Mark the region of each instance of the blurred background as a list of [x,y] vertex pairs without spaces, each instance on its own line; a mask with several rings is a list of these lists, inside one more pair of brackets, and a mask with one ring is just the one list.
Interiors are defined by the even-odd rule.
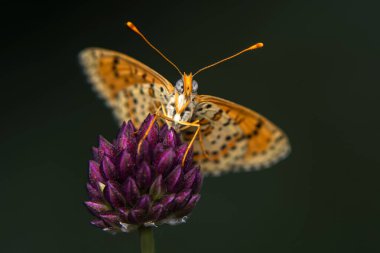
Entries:
[[379,182],[380,170],[379,141],[379,72],[380,40],[378,11],[380,6],[377,1],[301,1],[219,1],[214,3],[203,1],[123,1],[48,2],[43,4],[16,1],[4,3],[1,18],[1,72],[0,177],[1,195],[0,252],[139,252],[138,235],[134,233],[112,236],[90,225],[91,216],[83,205],[86,198],[87,163],[91,156],[90,147],[96,144],[99,133],[109,139],[114,138],[118,127],[110,112],[91,90],[78,63],[77,55],[82,49],[92,46],[104,47],[125,53],[145,63],[174,83],[179,77],[175,70],[122,24],[131,19],[150,40],[184,70],[190,72],[257,42],[265,42],[264,48],[240,57],[197,76],[200,93],[218,96],[234,101],[260,112],[282,128],[289,136],[293,149],[290,157],[270,169],[258,172],[240,173],[205,179],[201,200],[187,224],[175,227],[163,226],[155,230],[157,252],[284,252],[379,252],[380,221]]

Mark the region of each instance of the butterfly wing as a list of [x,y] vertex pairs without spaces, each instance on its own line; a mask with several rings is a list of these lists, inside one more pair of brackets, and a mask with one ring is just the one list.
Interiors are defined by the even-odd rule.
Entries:
[[[208,153],[208,158],[202,155],[200,143],[195,143],[195,159],[201,164],[203,172],[217,174],[224,171],[241,168],[250,169],[257,169],[269,166],[287,155],[290,151],[290,146],[286,135],[269,121],[257,113],[232,102],[212,96],[201,95],[196,97],[197,107],[194,118],[200,120],[204,146]],[[98,93],[114,111],[116,118],[120,121],[131,120],[138,125],[142,122],[148,113],[154,113],[161,104],[166,104],[169,96],[174,90],[172,84],[159,74],[135,59],[120,53],[109,50],[97,48],[89,48],[81,52],[80,60],[90,81]],[[184,131],[183,135],[185,140],[189,140],[192,133]]]
[[235,103],[216,97],[205,95],[200,95],[195,98],[197,105],[194,118],[200,120],[201,128],[201,136],[203,140],[203,144],[208,155],[207,157],[202,154],[201,143],[197,142],[194,147],[194,153],[195,157],[199,162],[203,171],[207,173],[218,174],[225,171],[236,170],[243,168],[247,170],[265,168],[273,164],[286,157],[290,151],[290,145],[287,137],[281,130],[268,120],[259,114],[249,109]]
[[134,124],[138,126],[143,122],[146,117],[148,113],[156,113],[158,108],[162,105],[166,105],[168,99],[169,93],[159,85],[152,83],[150,84],[139,84],[124,88],[117,95],[114,102],[113,106],[113,112],[115,116],[119,121],[119,123],[131,119]]
[[106,100],[107,105],[112,108],[118,120],[121,121],[132,119],[135,124],[139,125],[148,113],[154,113],[157,107],[164,101],[168,94],[172,93],[174,89],[171,83],[155,71],[138,61],[126,55],[110,50],[98,48],[89,48],[84,50],[80,54],[80,61],[84,68],[90,82],[99,95]]

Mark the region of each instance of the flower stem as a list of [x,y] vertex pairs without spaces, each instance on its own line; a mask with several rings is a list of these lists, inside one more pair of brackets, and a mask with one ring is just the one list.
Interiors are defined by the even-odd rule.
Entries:
[[154,239],[153,234],[153,229],[150,227],[142,227],[139,229],[140,237],[140,241],[141,253],[154,253],[155,251]]

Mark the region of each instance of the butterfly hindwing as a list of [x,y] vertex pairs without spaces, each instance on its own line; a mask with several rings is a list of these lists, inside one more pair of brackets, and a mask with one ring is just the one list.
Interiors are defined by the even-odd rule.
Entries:
[[113,111],[116,118],[121,122],[131,119],[133,123],[137,126],[141,124],[149,113],[154,114],[161,105],[166,105],[168,99],[169,93],[164,89],[160,86],[152,83],[153,84],[136,84],[132,86],[127,87],[120,91],[116,97],[113,106]]
[[198,141],[194,147],[196,154],[196,159],[200,162],[202,170],[208,173],[217,174],[224,171],[236,170],[241,168],[248,169],[258,169],[267,167],[275,163],[286,156],[290,151],[290,146],[286,135],[272,123],[259,114],[235,103],[216,97],[204,95],[200,95],[195,99],[198,103],[194,118],[200,119],[201,129],[201,136],[203,140],[205,150],[207,150],[207,158],[202,153],[200,144]]

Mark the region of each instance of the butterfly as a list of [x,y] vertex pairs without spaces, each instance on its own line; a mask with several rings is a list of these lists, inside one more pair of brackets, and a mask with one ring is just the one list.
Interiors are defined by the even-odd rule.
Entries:
[[129,120],[138,125],[144,120],[148,113],[153,113],[169,125],[179,130],[183,139],[193,147],[193,155],[196,162],[200,164],[201,170],[206,174],[218,175],[223,172],[243,170],[256,170],[271,166],[288,155],[290,151],[290,145],[287,137],[284,132],[267,119],[258,113],[233,102],[213,96],[198,94],[198,83],[192,78],[202,71],[235,57],[245,52],[262,47],[263,43],[258,43],[236,54],[201,69],[194,74],[185,74],[160,51],[152,45],[133,23],[127,21],[127,26],[141,37],[152,48],[177,69],[181,76],[174,86],[158,73],[142,63],[124,54],[110,50],[98,48],[86,48],[80,54],[80,61],[90,82],[98,93],[112,109],[116,117],[120,122]]

